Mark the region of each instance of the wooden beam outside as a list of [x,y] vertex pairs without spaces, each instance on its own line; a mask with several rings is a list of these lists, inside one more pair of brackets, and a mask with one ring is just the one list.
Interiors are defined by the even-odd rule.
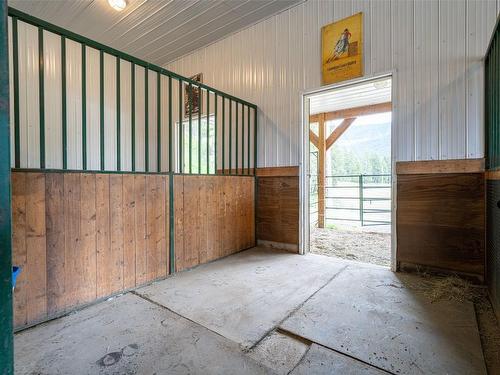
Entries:
[[324,115],[319,117],[319,127],[318,146],[318,211],[318,228],[324,228],[325,220],[325,158],[326,154],[325,139],[325,120]]
[[326,141],[326,150],[328,150],[339,138],[350,126],[356,119],[357,118],[347,118],[337,127],[334,130],[328,137]]
[[311,129],[309,133],[310,141],[312,144],[318,148],[319,139],[317,135],[316,135]]
[[324,121],[329,121],[333,120],[350,118],[374,114],[378,113],[391,112],[392,110],[392,104],[393,103],[389,102],[377,104],[364,106],[345,109],[323,113],[312,115],[310,117],[310,123],[314,123],[319,122],[320,116],[323,115]]

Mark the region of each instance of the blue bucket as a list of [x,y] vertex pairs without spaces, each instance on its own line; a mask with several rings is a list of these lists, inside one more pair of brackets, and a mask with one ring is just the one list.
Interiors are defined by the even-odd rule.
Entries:
[[21,272],[21,267],[15,266],[13,266],[12,275],[12,284],[13,290],[15,287],[17,278]]

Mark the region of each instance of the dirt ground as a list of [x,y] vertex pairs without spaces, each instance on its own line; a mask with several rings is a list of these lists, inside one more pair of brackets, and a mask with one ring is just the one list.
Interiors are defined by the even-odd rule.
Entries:
[[315,228],[311,228],[310,241],[310,252],[316,254],[335,257],[390,267],[391,249],[391,238],[390,233],[376,233],[364,231],[337,229]]

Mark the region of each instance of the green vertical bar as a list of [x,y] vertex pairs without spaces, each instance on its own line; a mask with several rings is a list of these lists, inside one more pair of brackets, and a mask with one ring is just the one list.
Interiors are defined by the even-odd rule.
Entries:
[[44,92],[44,51],[43,32],[43,28],[39,26],[38,31],[38,42],[39,64],[39,121],[40,129],[39,127],[40,147],[40,168],[43,169],[45,168],[45,115]]
[[83,170],[87,170],[87,141],[86,137],[87,137],[86,127],[87,123],[86,116],[86,46],[82,42],[81,49],[81,56],[82,60],[81,65],[81,71],[82,93],[82,160]]
[[244,174],[245,164],[245,107],[242,103],[241,115],[242,131],[242,143],[241,141],[242,146],[241,153],[242,165],[241,170],[241,174]]
[[250,121],[251,123],[250,111],[250,107],[247,106],[247,173],[249,176],[250,172],[250,137],[251,133],[250,128],[251,128]]
[[169,102],[168,106],[169,116],[168,120],[169,124],[169,137],[168,141],[169,161],[169,172],[173,171],[172,165],[173,167],[172,160],[173,153],[172,146],[173,142],[172,141],[172,125],[173,127],[172,118],[172,78],[173,77],[169,76],[168,85],[168,90]]
[[364,212],[363,191],[363,175],[360,175],[359,178],[359,202],[360,216],[361,226],[365,225],[364,224]]
[[191,175],[192,171],[192,99],[193,95],[192,90],[192,84],[190,83],[188,87],[189,87],[188,93],[188,97],[189,121],[189,138],[188,145],[189,159],[188,157],[189,165],[189,172]]
[[66,80],[66,45],[65,38],[63,35],[61,38],[61,71],[62,93],[62,131],[63,153],[63,169],[67,169],[67,103]]
[[217,156],[218,152],[217,147],[218,125],[218,115],[217,111],[218,103],[218,97],[217,93],[214,93],[214,119],[215,127],[214,152],[214,172],[216,175],[217,171]]
[[223,95],[222,98],[222,146],[222,174],[225,174],[225,99],[226,99]]
[[159,72],[157,72],[157,172],[161,172],[161,77]]
[[235,137],[236,141],[235,150],[235,174],[238,174],[238,169],[239,159],[238,155],[239,147],[239,109],[238,102],[235,102],[235,119],[236,117],[235,128],[236,135]]
[[198,91],[199,95],[198,100],[198,174],[202,173],[201,172],[201,126],[202,106],[202,92],[201,87],[198,87]]
[[19,108],[19,64],[18,41],[18,20],[16,17],[12,17],[13,41],[13,63],[14,97],[14,138],[15,165],[16,168],[20,168],[20,131]]
[[0,94],[1,101],[0,110],[0,242],[1,246],[0,257],[0,373],[7,375],[14,374],[13,318],[12,274],[11,211],[10,141],[9,108],[9,77],[7,36],[8,32],[7,1],[3,0],[0,4]]
[[207,138],[206,147],[206,172],[208,175],[209,171],[209,141],[210,131],[209,133],[210,127],[210,114],[209,110],[210,102],[210,93],[207,89],[206,92],[207,98],[206,119],[206,140]]
[[184,136],[183,138],[184,133],[183,118],[183,97],[182,93],[183,87],[183,81],[179,79],[179,89],[178,87],[179,95],[179,172],[184,173],[183,142]]
[[132,163],[131,161],[132,167],[132,171],[135,171],[135,155],[136,151],[135,130],[135,64],[131,62],[131,131],[131,135],[132,143],[131,141],[132,155]]
[[145,103],[144,107],[145,111],[145,171],[149,173],[149,121],[148,123],[149,117],[149,86],[148,88],[149,80],[149,72],[147,68],[144,69],[145,73],[145,93],[144,95],[145,99]]
[[116,145],[117,159],[117,170],[120,171],[121,169],[121,105],[120,100],[121,102],[120,85],[120,58],[116,56],[116,112],[117,110],[116,117],[117,120],[116,125],[116,141],[117,147]]
[[101,49],[100,54],[100,169],[103,170],[105,169],[105,153],[104,130],[104,53]]
[[254,107],[254,151],[254,175],[256,175],[257,163],[257,134],[258,130],[257,121],[257,107]]
[[229,99],[229,145],[229,174],[232,174],[232,128],[232,101],[233,100]]

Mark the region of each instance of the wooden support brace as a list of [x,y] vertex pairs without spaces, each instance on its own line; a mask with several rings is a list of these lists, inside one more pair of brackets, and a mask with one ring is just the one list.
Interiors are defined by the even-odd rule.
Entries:
[[356,119],[357,118],[349,118],[344,120],[343,121],[338,127],[337,126],[334,130],[328,137],[326,141],[326,150],[328,150],[339,138],[350,126]]

